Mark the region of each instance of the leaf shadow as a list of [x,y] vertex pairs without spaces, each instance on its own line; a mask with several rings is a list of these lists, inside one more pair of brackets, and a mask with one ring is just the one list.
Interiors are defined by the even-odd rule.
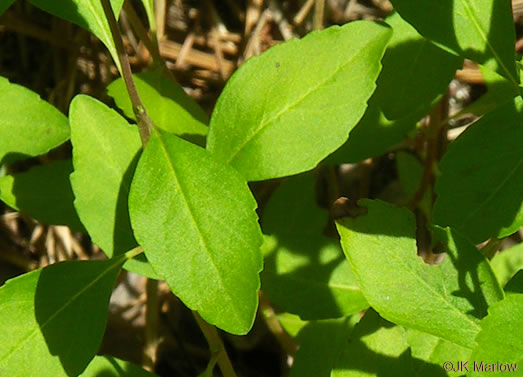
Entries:
[[[334,318],[339,318],[345,314],[340,307],[328,286],[328,283],[333,272],[341,263],[347,263],[341,251],[338,256],[326,263],[322,263],[319,258],[320,249],[328,245],[328,241],[311,238],[309,234],[308,238],[295,240],[296,242],[286,242],[286,240],[278,240],[269,256],[264,259],[264,269],[261,275],[262,289],[279,309],[299,315],[303,320]],[[302,265],[287,272],[279,273],[277,265],[278,252],[284,251],[294,253],[303,261]]]
[[[131,249],[137,247],[138,243],[135,238],[130,219],[128,204],[128,200],[130,188],[136,167],[142,152],[141,148],[136,154],[126,170],[123,176],[118,195],[115,212],[115,222],[113,234],[113,247],[114,253],[113,257],[119,255],[123,254]],[[158,278],[150,265],[145,254],[141,253],[125,263],[123,268],[146,276],[149,278],[158,279]]]
[[[301,346],[296,358],[300,357],[299,352],[305,352],[309,358],[318,357],[315,363],[314,377],[330,377],[333,370],[341,374],[341,372],[370,375],[381,377],[400,377],[418,375],[418,371],[423,371],[423,375],[428,375],[434,377],[446,377],[447,375],[440,366],[412,357],[409,348],[396,357],[377,352],[369,348],[362,339],[384,328],[390,329],[397,326],[384,320],[371,310],[362,318],[367,322],[364,326],[360,323],[348,331],[346,323],[326,321],[311,322],[301,329],[297,336],[298,341],[304,341]],[[329,336],[343,336],[343,342],[337,342],[337,349],[327,355],[322,354],[311,340],[316,340],[325,334]],[[369,323],[366,316],[373,316],[375,320]],[[383,338],[382,345],[387,347],[387,340]]]
[[134,157],[125,172],[123,176],[118,194],[115,213],[115,221],[113,235],[113,244],[114,256],[122,254],[138,245],[138,244],[134,237],[130,220],[128,204],[128,198],[132,181],[137,164],[141,154],[141,150],[139,150]]
[[[400,142],[416,125],[418,114],[410,115],[395,121],[388,121],[382,114],[380,107],[378,98],[375,92],[369,100],[367,108],[363,116],[349,134],[347,141],[339,148],[323,161],[328,164],[355,163],[370,158],[376,157],[384,153],[388,147]],[[423,114],[419,114],[421,119]]]
[[[422,118],[431,109],[432,103],[438,96],[444,94],[457,69],[463,65],[463,58],[457,56],[441,49],[425,38],[417,38],[403,41],[388,48],[382,60],[383,67],[377,80],[376,94],[377,102],[384,112],[386,119],[399,121],[409,119],[414,123]],[[432,64],[437,60],[439,64]]]
[[114,359],[110,357],[104,356],[104,357],[107,361],[107,362],[111,364],[111,368],[108,366],[101,370],[96,373],[97,374],[92,377],[125,377],[131,375],[132,375],[130,369],[132,368],[122,368],[122,366],[117,363]]
[[[298,315],[304,319],[338,318],[348,314],[347,309],[357,311],[365,309],[368,305],[356,285],[355,281],[350,280],[352,273],[337,240],[327,238],[322,233],[328,218],[327,212],[319,208],[316,202],[315,182],[315,173],[306,173],[288,179],[277,190],[267,205],[262,216],[262,228],[265,234],[269,234],[264,245],[264,269],[261,275],[262,289],[277,308]],[[354,286],[356,290],[348,290],[343,284],[345,275],[350,286]],[[341,300],[350,301],[350,305],[339,306]],[[335,275],[336,284],[329,283]]]
[[33,167],[26,172],[15,174],[12,192],[16,199],[16,205],[22,213],[26,214],[45,224],[52,225],[65,225],[70,227],[72,231],[86,233],[73,204],[74,200],[74,196],[69,179],[69,175],[73,169],[71,160],[56,160],[47,165],[38,165]]
[[[512,226],[519,216],[522,198],[518,185],[521,180],[517,179],[523,171],[523,149],[520,141],[523,134],[520,124],[523,119],[523,109],[512,100],[491,113],[487,114],[476,123],[472,125],[452,143],[440,163],[441,177],[436,183],[436,190],[439,194],[434,207],[434,219],[437,224],[444,226],[450,226],[467,236],[475,244],[497,235],[504,229]],[[477,171],[485,171],[485,175],[480,175]],[[458,200],[466,204],[459,205]],[[462,208],[464,213],[457,213]],[[485,184],[486,175],[489,181]]]
[[107,319],[107,313],[112,289],[121,265],[107,259],[106,261],[72,261],[57,263],[42,269],[38,279],[34,299],[35,317],[50,354],[59,359],[65,372],[69,376],[76,376],[83,371],[100,347]]
[[489,305],[483,291],[483,285],[478,272],[481,264],[485,259],[474,247],[467,239],[459,235],[456,231],[451,230],[452,237],[456,247],[456,252],[449,249],[448,245],[450,241],[445,232],[437,232],[438,239],[442,241],[446,250],[445,256],[456,269],[458,276],[458,285],[459,289],[451,292],[453,296],[464,299],[469,303],[472,308],[465,313],[476,318],[479,320],[486,316]]

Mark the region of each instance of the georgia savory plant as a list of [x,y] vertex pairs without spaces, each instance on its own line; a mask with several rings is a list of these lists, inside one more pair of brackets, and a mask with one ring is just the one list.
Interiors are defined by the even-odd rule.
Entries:
[[[277,319],[300,344],[290,376],[469,375],[490,375],[523,361],[523,301],[521,244],[493,258],[498,240],[516,233],[523,225],[523,110],[510,2],[493,0],[392,0],[397,12],[382,22],[358,21],[331,27],[278,45],[244,63],[226,84],[210,119],[162,69],[133,75],[131,83],[118,79],[106,89],[123,113],[148,130],[148,138],[113,109],[91,96],[77,95],[70,104],[68,118],[29,90],[0,77],[0,161],[5,164],[46,153],[70,139],[73,160],[57,161],[20,173],[0,176],[0,198],[8,205],[46,224],[63,224],[89,235],[108,257],[102,261],[66,261],[10,279],[0,289],[0,376],[95,376],[105,366],[119,365],[130,376],[150,375],[137,367],[109,357],[95,356],[103,336],[112,289],[121,268],[166,282],[174,295],[206,322],[234,335],[249,333],[258,310],[260,286],[270,303],[282,310]],[[316,205],[316,167],[352,163],[382,155],[417,130],[424,134],[423,164],[406,150],[395,150],[396,171],[406,200],[393,204],[378,199],[358,201],[358,214],[349,211],[335,221],[341,242],[323,233],[330,215]],[[447,87],[465,58],[480,64],[489,87],[503,86],[502,93],[492,91],[463,111],[483,116],[445,149],[449,119],[442,115]],[[125,62],[119,58],[118,35],[111,27],[111,13],[98,2],[74,0],[58,2],[30,0],[35,6],[88,29],[106,45],[125,78]],[[273,193],[258,222],[257,203],[247,183],[290,176]],[[205,373],[211,375],[216,359],[224,376],[235,375],[220,363],[223,348]],[[443,256],[441,262],[430,266],[419,255]],[[123,0],[111,0],[112,11],[118,15]],[[143,1],[150,16],[153,2]],[[148,126],[140,120],[144,114],[151,118]],[[475,245],[490,240],[481,251]],[[1,4],[1,12],[14,1]],[[428,115],[428,125],[418,122]],[[471,368],[458,368],[468,361]]]

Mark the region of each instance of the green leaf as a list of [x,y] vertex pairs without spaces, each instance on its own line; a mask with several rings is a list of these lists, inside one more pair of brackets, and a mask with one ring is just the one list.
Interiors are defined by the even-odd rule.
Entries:
[[[73,146],[73,159],[74,171],[70,178],[75,198],[74,205],[82,222],[94,243],[98,245],[109,258],[134,248],[137,244],[131,228],[128,211],[128,193],[141,145],[140,137],[137,127],[130,124],[113,110],[92,97],[78,94],[72,101],[70,107],[71,139]],[[128,260],[124,268],[153,278],[157,277],[141,255],[139,259]]]
[[523,120],[523,100],[519,97],[515,101],[505,105],[486,115],[464,132],[457,140],[452,143],[438,166],[441,174],[436,183],[435,190],[438,196],[434,208],[434,223],[444,226],[450,226],[467,236],[475,244],[492,237],[500,238],[512,234],[523,225],[523,203],[522,199],[523,177],[523,128],[521,124]]
[[[432,376],[430,369],[434,370],[434,364],[439,370],[443,372],[443,366],[446,361],[451,361],[454,363],[458,361],[466,362],[469,358],[472,352],[470,349],[462,347],[456,344],[432,335],[419,331],[411,329],[407,329],[406,334],[406,339],[411,349],[411,353],[414,358],[428,362],[417,364],[417,376]],[[459,371],[455,372],[451,370],[446,370],[446,375],[453,376],[462,376],[463,372]],[[452,365],[458,369],[458,364]],[[445,375],[445,373],[440,374]]]
[[[133,75],[137,90],[150,118],[159,128],[201,145],[205,145],[205,138],[208,132],[208,117],[198,104],[187,95],[181,86],[174,82],[160,70]],[[123,79],[119,78],[108,86],[108,94],[113,97],[118,107],[122,109],[127,117],[135,119],[131,101],[127,92]]]
[[98,350],[104,333],[110,296],[124,257],[115,260],[99,261],[74,261],[55,264],[43,269],[33,271],[8,281],[0,289],[0,331],[2,335],[2,346],[0,350],[0,375],[18,377],[41,376],[43,371],[49,376],[64,376],[77,375],[82,372]]
[[292,40],[272,48],[260,56],[248,60],[230,79],[220,97],[212,114],[207,148],[219,158],[231,164],[249,180],[260,180],[294,174],[315,168],[316,164],[344,143],[350,131],[363,115],[368,100],[375,88],[375,81],[381,68],[380,61],[392,30],[377,23],[358,21],[346,24],[342,27],[334,26],[322,31],[312,32],[301,40]]
[[[338,242],[322,235],[323,229],[327,221],[327,211],[319,209],[315,202],[314,175],[306,174],[289,179],[276,190],[265,208],[262,220],[262,228],[268,235],[263,246],[265,257],[264,270],[261,276],[263,291],[279,309],[299,315],[302,319],[320,319],[340,317],[360,311],[368,307],[348,263],[344,257]],[[321,302],[321,305],[311,305],[311,302]]]
[[422,108],[427,111],[432,101],[446,91],[450,82],[453,78],[457,69],[463,64],[463,59],[443,50],[421,36],[410,24],[403,20],[399,14],[395,13],[385,20],[393,28],[393,34],[382,61],[383,67],[377,82],[376,94],[380,105],[386,117],[391,120],[403,118],[413,113],[417,109]]
[[507,283],[504,288],[505,293],[506,295],[517,294],[523,294],[523,271],[519,270]]
[[[369,101],[367,110],[356,126],[352,130],[346,143],[337,151],[326,159],[327,163],[339,164],[349,162],[356,162],[381,155],[390,147],[402,141],[405,136],[415,127],[417,122],[428,112],[433,102],[447,90],[448,84],[454,76],[456,70],[462,63],[462,59],[443,50],[424,38],[396,13],[385,20],[393,29],[393,35],[388,45],[382,60],[383,67],[376,82],[376,90]],[[439,64],[432,64],[435,60]]]
[[364,115],[355,127],[351,130],[347,142],[325,160],[326,163],[334,164],[353,163],[379,156],[385,153],[388,148],[402,141],[409,132],[414,129],[417,123],[424,115],[423,111],[415,112],[399,120],[388,120],[384,114],[375,92],[373,96],[369,99],[367,109]]
[[0,199],[13,208],[32,217],[45,224],[60,225],[66,225],[75,231],[85,231],[72,204],[74,199],[68,175],[73,171],[71,160],[52,162],[48,165],[36,166],[26,172],[0,177]]
[[370,304],[381,316],[394,323],[426,332],[451,341],[468,348],[476,346],[474,340],[479,330],[478,319],[486,315],[487,306],[503,298],[503,293],[486,259],[465,238],[454,232],[447,229],[435,228],[433,236],[435,242],[439,241],[447,252],[446,258],[440,266],[426,265],[416,253],[415,226],[414,216],[407,209],[397,208],[380,201],[365,200],[360,203],[368,209],[368,214],[354,218],[345,218],[337,222],[337,226],[343,249],[352,266],[363,293]]
[[506,285],[509,280],[520,270],[523,269],[523,243],[514,246],[509,249],[503,251],[495,256],[490,263],[502,287]]
[[408,352],[408,345],[405,339],[405,330],[399,326],[395,326],[382,319],[374,311],[369,310],[356,326],[349,339],[345,341],[342,347],[342,351],[337,358],[334,368],[330,376],[335,377],[378,376],[411,376],[412,369]]
[[2,3],[0,3],[0,15],[4,13],[4,11],[10,7],[14,2],[16,0],[2,0]]
[[[111,33],[108,22],[105,16],[102,5],[101,0],[70,0],[66,1],[60,0],[30,0],[31,4],[60,18],[67,20],[80,26],[88,30],[101,40],[108,49],[117,67],[120,71],[120,65],[115,45]],[[110,0],[111,6],[117,20],[124,0]]]
[[414,2],[410,0],[390,0],[394,7],[404,19],[414,26],[423,36],[436,42],[451,51],[461,56],[486,65],[509,79],[514,87],[518,87],[519,79],[515,63],[515,34],[510,1],[496,0],[421,0]]
[[324,377],[329,377],[334,364],[346,341],[359,319],[359,315],[355,315],[351,317],[328,320],[314,321],[307,324],[299,333],[296,339],[300,346],[295,358],[292,368],[290,372],[290,377],[301,377],[305,376]]
[[[292,337],[296,337],[301,330],[310,322],[302,320],[299,316],[289,313],[285,313],[280,313],[276,315],[278,320],[286,332]],[[324,321],[330,321],[329,319]]]
[[46,153],[51,149],[65,142],[69,137],[69,126],[66,117],[54,107],[40,98],[36,93],[18,85],[9,83],[7,79],[0,77],[0,93],[2,93],[2,100],[0,104],[0,156],[0,162],[5,162],[4,159],[11,160],[41,155]]
[[[413,198],[422,183],[423,173],[423,167],[420,161],[412,154],[400,151],[396,155],[396,160],[398,177],[402,187],[407,196],[406,201]],[[425,192],[423,197],[419,204],[420,209],[424,211],[425,215],[429,218],[432,210],[432,191],[429,187]]]
[[154,0],[141,0],[141,2],[145,10],[147,17],[149,25],[149,28],[152,33],[156,32],[156,21],[154,7]]
[[400,151],[396,155],[396,159],[398,175],[401,185],[403,189],[409,198],[413,197],[417,191],[421,183],[423,174],[423,167],[420,161],[413,155],[409,153]]
[[[469,377],[484,376],[499,376],[503,375],[518,376],[523,376],[523,369],[521,368],[523,361],[523,339],[520,334],[523,334],[523,294],[514,294],[507,297],[503,300],[489,308],[489,315],[481,321],[481,325],[482,329],[477,338],[477,345],[472,354],[470,363],[473,367],[468,375]],[[517,368],[517,372],[513,369],[511,373],[509,368]]]
[[108,356],[95,356],[83,373],[79,376],[84,377],[152,377],[156,375],[147,371],[132,363]]
[[244,179],[231,167],[216,160],[210,152],[163,131],[155,131],[152,135],[139,161],[131,187],[129,202],[130,215],[135,235],[156,272],[165,280],[173,292],[192,310],[197,310],[206,321],[234,334],[245,334],[251,328],[258,304],[259,274],[262,268],[262,257],[260,251],[262,239],[255,211],[256,203]]

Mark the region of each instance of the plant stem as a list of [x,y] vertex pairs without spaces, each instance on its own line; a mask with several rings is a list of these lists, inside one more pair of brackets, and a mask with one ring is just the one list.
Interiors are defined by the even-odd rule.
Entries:
[[131,4],[126,0],[123,5],[123,8],[127,15],[132,26],[138,37],[144,44],[153,58],[154,63],[157,65],[163,64],[163,60],[161,57],[160,52],[156,38],[155,33],[152,41],[148,34],[146,29],[139,18]]
[[197,312],[193,311],[193,314],[196,321],[207,341],[212,354],[217,355],[217,362],[220,369],[224,377],[237,377],[227,353],[223,343],[217,332],[216,328],[203,320]]
[[158,316],[159,304],[158,285],[158,281],[153,279],[147,279],[146,286],[146,301],[145,324],[145,341],[142,364],[143,364],[144,368],[152,372],[156,361],[156,351],[158,343]]
[[102,4],[104,12],[109,24],[111,32],[116,48],[118,57],[122,70],[122,75],[130,98],[132,103],[133,111],[137,120],[139,130],[143,147],[147,144],[153,124],[151,120],[148,116],[145,108],[139,97],[136,87],[132,78],[132,73],[128,58],[124,48],[122,39],[116,19],[109,0],[102,0]]
[[440,100],[431,112],[429,119],[428,129],[426,131],[426,142],[427,146],[426,155],[424,163],[424,169],[422,179],[420,186],[409,203],[408,207],[412,209],[416,208],[418,204],[423,198],[426,191],[432,184],[434,180],[434,168],[442,154],[446,146],[446,127],[444,121],[448,115],[448,91]]
[[125,257],[128,259],[131,259],[140,254],[143,253],[143,248],[140,246],[138,246],[130,250],[125,253]]
[[155,36],[158,41],[160,41],[163,39],[165,31],[165,15],[167,7],[166,4],[166,0],[156,0],[155,2],[156,24],[156,36]]
[[141,21],[137,15],[132,5],[125,1],[123,6],[126,13],[129,19],[130,24],[140,40],[142,41],[152,57],[154,67],[161,67],[163,71],[172,81],[177,83],[177,80],[175,76],[172,71],[168,69],[164,59],[161,55],[156,34],[152,33],[153,39],[150,38],[146,29]]
[[488,241],[486,245],[481,248],[480,251],[486,257],[490,260],[495,256],[501,245],[502,241],[501,239],[493,238]]
[[270,332],[274,335],[276,339],[280,344],[284,351],[289,355],[294,356],[298,348],[298,346],[292,337],[289,336],[282,327],[273,309],[268,300],[260,290],[260,310],[263,315],[266,324]]
[[313,29],[315,30],[319,30],[323,29],[324,12],[325,8],[325,0],[316,0],[315,5],[313,21]]

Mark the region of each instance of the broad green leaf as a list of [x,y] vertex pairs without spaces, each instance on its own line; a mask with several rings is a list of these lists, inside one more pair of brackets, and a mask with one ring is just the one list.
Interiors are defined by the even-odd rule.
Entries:
[[69,126],[66,117],[54,107],[40,98],[36,93],[16,84],[12,84],[6,79],[0,76],[0,93],[2,93],[2,100],[0,104],[0,162],[5,162],[4,159],[10,160],[41,155],[46,153],[51,149],[65,142],[69,137]]
[[456,344],[432,335],[419,331],[411,329],[407,329],[406,334],[406,339],[411,349],[411,353],[414,358],[424,361],[428,363],[418,363],[416,373],[420,376],[432,376],[431,371],[435,364],[439,370],[443,371],[442,367],[445,362],[449,361],[453,362],[453,366],[457,371],[446,370],[446,375],[453,376],[462,376],[463,372],[459,370],[459,366],[458,361],[466,362],[469,358],[472,352],[470,349],[462,347]]
[[337,222],[343,249],[359,282],[362,291],[371,306],[386,319],[397,324],[423,331],[451,341],[468,348],[476,346],[474,340],[479,330],[479,319],[486,315],[487,306],[503,298],[503,293],[487,261],[479,251],[462,236],[447,229],[435,228],[433,236],[435,242],[440,242],[447,253],[442,264],[435,266],[425,264],[421,258],[417,256],[414,216],[406,209],[398,208],[380,201],[363,200],[360,204],[368,209],[368,214],[354,218],[345,218]]
[[500,107],[496,110],[487,114],[463,133],[457,140],[452,143],[439,165],[440,176],[436,183],[435,190],[438,196],[434,208],[434,223],[444,226],[450,226],[467,236],[475,244],[492,237],[500,238],[512,234],[523,225],[523,142],[523,126],[523,100],[519,97],[515,101]]
[[[205,138],[208,132],[208,119],[206,114],[194,100],[187,95],[181,86],[174,82],[160,70],[132,75],[134,80],[137,90],[150,118],[159,128],[201,145],[205,145]],[[113,97],[118,107],[122,109],[127,117],[135,119],[131,103],[123,79],[119,78],[108,86],[108,94]]]
[[424,115],[423,111],[415,112],[399,120],[388,120],[382,111],[376,93],[369,99],[367,110],[356,126],[351,130],[347,142],[325,160],[326,163],[334,164],[353,163],[379,156],[385,153],[388,148],[402,141],[409,132],[414,129],[417,123]]
[[523,376],[523,339],[521,335],[523,332],[523,294],[514,294],[507,297],[503,300],[489,308],[489,315],[481,321],[481,325],[482,329],[477,338],[477,345],[472,354],[470,363],[473,367],[468,375],[472,377],[481,376],[499,376],[503,375],[518,376]]
[[[78,94],[72,101],[70,107],[71,139],[73,146],[73,159],[74,171],[70,178],[75,198],[74,205],[82,222],[94,243],[98,245],[108,257],[126,252],[137,245],[131,228],[128,211],[128,197],[129,189],[141,145],[138,129],[130,124],[113,110],[92,97]],[[152,278],[156,276],[141,254],[138,259],[132,259],[126,263],[125,268]]]
[[334,151],[346,141],[349,132],[364,114],[367,102],[375,88],[375,81],[381,68],[380,61],[391,34],[391,29],[377,23],[358,21],[311,33],[300,40],[292,40],[272,48],[260,56],[248,60],[230,79],[220,97],[212,114],[207,148],[220,159],[229,163],[251,181],[291,175],[314,168],[318,162]]
[[84,230],[73,205],[74,197],[68,177],[73,170],[71,160],[65,161],[54,161],[47,165],[36,166],[25,172],[6,176],[0,178],[0,199],[13,208],[32,217],[45,224],[60,225],[66,225],[76,232]]
[[77,375],[82,372],[98,350],[104,333],[110,296],[117,276],[124,261],[124,256],[114,260],[100,261],[74,261],[55,264],[48,267],[30,272],[8,281],[0,289],[0,333],[2,333],[2,347],[0,347],[0,375],[14,377],[41,376],[64,376]]
[[505,250],[498,254],[492,259],[491,264],[492,268],[496,275],[501,286],[505,286],[508,281],[520,270],[523,269],[523,243],[521,243],[515,246],[514,246],[509,249]]
[[414,2],[410,0],[390,0],[394,7],[404,19],[414,26],[423,36],[434,41],[451,51],[461,56],[487,66],[509,79],[514,87],[518,87],[519,79],[515,63],[515,34],[510,1],[504,0],[421,0]]
[[408,350],[408,345],[405,339],[405,330],[382,319],[376,312],[369,310],[356,326],[350,337],[346,339],[342,347],[342,352],[338,355],[331,377],[394,376],[411,376],[412,367]]
[[[265,208],[262,220],[262,228],[268,235],[263,247],[265,256],[264,270],[261,276],[263,291],[279,309],[299,315],[302,319],[314,319],[337,318],[360,311],[368,307],[348,263],[344,257],[338,242],[322,235],[323,229],[327,221],[327,212],[317,207],[315,200],[315,181],[312,173],[291,178],[276,190]],[[321,302],[321,305],[311,305],[311,302]]]
[[174,135],[158,130],[153,133],[138,163],[131,187],[129,202],[131,221],[137,239],[154,269],[167,283],[171,289],[190,309],[198,311],[206,321],[234,334],[245,334],[251,328],[258,304],[259,274],[262,268],[262,258],[260,250],[262,239],[255,211],[256,203],[244,179],[231,167],[216,160],[210,152],[183,140]]
[[403,20],[399,14],[395,13],[385,20],[393,28],[393,34],[382,61],[383,67],[377,82],[376,95],[383,111],[388,119],[400,119],[411,114],[417,109],[422,108],[427,111],[430,104],[435,98],[445,93],[458,68],[463,64],[463,59],[443,50],[421,36],[410,24]]
[[2,2],[0,4],[0,15],[4,13],[4,11],[10,7],[14,2],[16,0],[2,0]]
[[[447,90],[448,83],[454,76],[456,70],[462,63],[462,59],[443,50],[424,38],[396,13],[385,20],[393,29],[393,36],[388,44],[382,62],[383,67],[376,82],[376,90],[369,101],[367,110],[356,126],[352,130],[346,143],[337,151],[326,159],[326,163],[337,163],[356,162],[381,155],[390,147],[402,141],[407,134],[415,128],[416,124],[429,110],[435,100]],[[439,64],[432,64],[435,60]]]
[[292,368],[290,372],[290,377],[302,377],[306,376],[323,377],[329,377],[337,358],[354,327],[359,320],[359,315],[355,315],[351,317],[327,320],[313,321],[307,324],[299,333],[296,339],[299,345]]
[[95,356],[83,373],[79,376],[84,377],[154,377],[156,375],[147,371],[132,363],[108,356]]
[[[108,22],[105,16],[102,5],[101,0],[70,0],[66,1],[60,0],[30,0],[31,4],[47,12],[76,24],[88,30],[101,40],[110,52],[117,67],[120,71],[120,65],[115,45],[111,33]],[[111,6],[117,20],[124,0],[110,0]]]

